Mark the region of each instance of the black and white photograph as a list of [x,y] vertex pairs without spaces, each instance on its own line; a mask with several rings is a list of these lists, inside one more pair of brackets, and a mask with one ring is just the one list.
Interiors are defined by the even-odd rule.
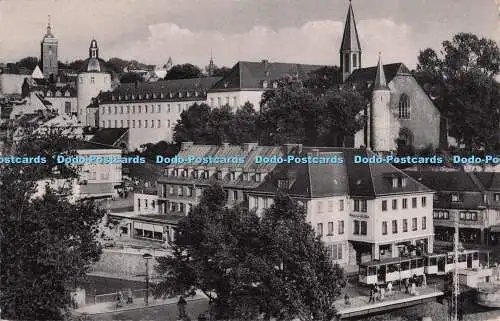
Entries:
[[0,321],[428,321],[500,321],[500,0],[0,0]]

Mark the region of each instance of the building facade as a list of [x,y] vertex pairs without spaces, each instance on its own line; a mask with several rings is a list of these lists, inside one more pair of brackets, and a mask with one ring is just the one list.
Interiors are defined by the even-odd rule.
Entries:
[[[94,39],[90,42],[89,53],[89,57],[84,61],[83,66],[78,75],[77,79],[77,95],[78,117],[79,120],[82,125],[89,125],[87,119],[87,107],[92,103],[92,99],[98,96],[100,92],[103,92],[111,90],[111,75],[106,70],[104,61],[99,56],[99,49],[96,40]],[[91,117],[90,123],[95,123],[95,117]]]
[[207,90],[222,78],[218,77],[199,78],[175,80],[163,80],[152,83],[122,84],[113,91],[104,93],[99,96],[99,128],[129,128],[129,148],[133,150],[147,143],[155,143],[162,140],[171,141],[173,136],[173,130],[182,113],[195,103],[205,103],[207,98]]
[[56,80],[58,75],[58,41],[52,33],[52,29],[50,21],[50,17],[49,20],[46,33],[41,42],[41,67],[43,74],[44,78],[49,79],[52,75],[53,80]]

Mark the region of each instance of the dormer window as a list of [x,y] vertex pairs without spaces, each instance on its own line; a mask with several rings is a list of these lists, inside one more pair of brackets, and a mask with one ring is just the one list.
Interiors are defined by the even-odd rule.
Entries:
[[288,189],[289,187],[289,180],[287,179],[279,179],[278,182],[278,188],[284,189]]
[[230,174],[230,179],[234,181],[235,179],[236,181],[236,173],[233,171],[231,171]]
[[122,96],[120,94],[118,97],[118,100],[122,100]]
[[262,176],[261,178],[261,173],[256,173],[255,176],[255,181],[257,182],[261,182]]
[[277,82],[273,82],[273,88],[278,88],[278,83]]
[[397,188],[398,186],[398,178],[394,177],[392,179],[392,186],[393,188]]
[[249,173],[245,173],[247,172],[243,173],[243,181],[249,181]]
[[197,179],[199,176],[199,171],[197,170],[193,170],[193,178]]
[[173,95],[170,91],[169,96],[171,98],[173,98]]
[[113,101],[117,98],[113,95],[111,97],[112,102]]
[[392,180],[392,187],[395,188],[403,188],[407,186],[407,177],[393,177]]
[[142,95],[139,94],[138,97],[139,101],[140,100],[142,99]]
[[269,87],[268,86],[268,84],[267,80],[264,80],[262,83],[262,87],[265,88]]
[[157,95],[155,94],[153,94],[153,99],[156,99],[157,97]]
[[190,97],[190,93],[188,92],[186,92],[186,97]]
[[451,201],[454,202],[461,202],[462,200],[462,195],[458,193],[453,193],[451,196]]
[[216,177],[218,180],[222,180],[223,176],[222,178],[223,174],[222,176],[222,171],[217,171],[216,176]]
[[182,93],[183,92],[179,91],[178,96],[180,98],[182,98]]
[[195,97],[198,97],[198,91],[195,91],[194,93]]
[[133,100],[135,99],[135,95],[133,93],[131,96],[132,101]]
[[163,91],[160,95],[160,96],[163,100],[164,97],[164,95]]
[[148,94],[145,95],[147,100],[148,98],[149,100],[150,95]]
[[209,172],[208,170],[204,170],[203,173],[202,178],[204,179],[208,179],[209,177]]

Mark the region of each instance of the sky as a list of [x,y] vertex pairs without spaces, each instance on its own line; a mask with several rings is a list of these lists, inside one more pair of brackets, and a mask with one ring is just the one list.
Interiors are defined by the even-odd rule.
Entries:
[[[273,61],[333,65],[339,65],[339,48],[349,0],[0,0],[0,62],[14,62],[25,56],[40,56],[40,42],[45,32],[49,14],[51,19],[53,33],[59,40],[59,58],[62,62],[87,58],[89,45],[92,38],[98,40],[101,58],[119,57],[123,59],[133,59],[150,64],[165,64],[171,55],[174,64],[190,62],[200,66],[207,66],[212,51],[216,66],[232,66],[239,60],[259,61],[266,59]],[[498,41],[500,40],[500,0],[352,0],[354,11],[363,52],[363,66],[375,65],[380,51],[384,63],[402,62],[414,69],[419,51],[429,47],[439,49],[443,40],[449,39],[458,32],[469,32]]]

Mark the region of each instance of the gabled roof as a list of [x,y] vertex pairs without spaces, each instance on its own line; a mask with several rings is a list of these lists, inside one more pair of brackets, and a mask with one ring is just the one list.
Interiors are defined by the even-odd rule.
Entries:
[[500,191],[500,173],[496,172],[475,172],[474,174],[479,180],[486,190],[491,191]]
[[102,144],[110,146],[114,146],[119,143],[120,139],[128,132],[128,128],[100,128],[95,132],[93,137],[89,141],[92,143]]
[[264,81],[268,81],[268,88],[272,88],[272,84],[269,82],[288,76],[303,78],[308,74],[325,66],[321,65],[313,65],[289,63],[269,62],[266,60],[259,62],[240,61],[234,65],[228,75],[216,83],[211,90],[252,90],[258,89],[265,90],[263,85]]
[[407,170],[405,173],[424,185],[436,191],[450,191],[473,192],[481,192],[481,188],[476,184],[471,176],[473,173],[462,171],[413,171]]
[[352,3],[350,3],[349,6],[345,24],[344,30],[340,52],[347,51],[361,51],[361,47],[357,30],[356,23],[352,6]]
[[[377,65],[372,67],[362,68],[354,70],[353,72],[346,81],[346,83],[353,83],[372,82],[376,79],[377,69]],[[383,68],[386,78],[387,83],[391,82],[394,77],[399,74],[410,74],[410,70],[402,63],[393,63],[391,64],[384,64]]]

